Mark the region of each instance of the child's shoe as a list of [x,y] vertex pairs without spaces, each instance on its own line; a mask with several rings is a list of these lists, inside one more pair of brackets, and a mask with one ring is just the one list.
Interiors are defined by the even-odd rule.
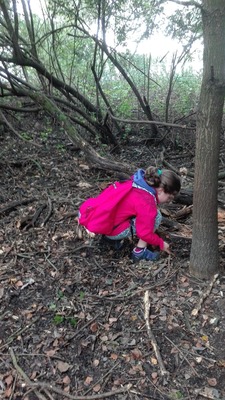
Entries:
[[145,247],[146,248],[140,248],[136,247],[132,252],[132,258],[134,262],[138,262],[141,260],[153,261],[157,261],[158,260],[160,256],[159,257],[159,252],[152,252]]

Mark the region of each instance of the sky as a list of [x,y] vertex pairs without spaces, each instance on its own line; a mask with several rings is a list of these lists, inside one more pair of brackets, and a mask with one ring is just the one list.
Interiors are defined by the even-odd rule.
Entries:
[[[150,55],[154,59],[161,59],[166,55],[164,62],[170,65],[173,53],[177,51],[181,53],[182,47],[178,41],[164,36],[163,34],[157,33],[150,38],[143,41],[138,45],[134,42],[128,44],[128,48],[132,51],[136,50],[139,54],[143,54]],[[202,61],[202,53],[203,49],[200,40],[195,46],[195,53],[192,60],[189,64],[194,70],[199,71],[203,68]],[[165,8],[165,12],[168,16],[173,13],[178,9],[184,7],[167,0],[164,6]],[[34,13],[41,15],[40,2],[43,0],[30,0],[30,4]],[[113,47],[113,40],[112,43],[107,43]]]

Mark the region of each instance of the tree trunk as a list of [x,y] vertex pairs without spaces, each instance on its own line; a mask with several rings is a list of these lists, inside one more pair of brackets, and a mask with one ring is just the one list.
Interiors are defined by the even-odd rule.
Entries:
[[193,231],[190,261],[190,273],[201,279],[207,279],[217,272],[219,267],[218,234],[217,209],[218,176],[219,168],[219,153],[221,126],[223,112],[225,89],[225,4],[224,0],[202,0],[202,13],[204,45],[203,64],[203,76],[200,97],[199,107],[197,115],[197,130],[195,164],[194,195],[193,200]]

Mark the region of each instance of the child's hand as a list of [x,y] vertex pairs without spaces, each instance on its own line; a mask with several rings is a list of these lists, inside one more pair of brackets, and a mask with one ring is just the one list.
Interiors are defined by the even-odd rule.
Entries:
[[164,251],[169,254],[171,254],[170,247],[168,243],[166,242],[164,242],[164,244],[163,251]]

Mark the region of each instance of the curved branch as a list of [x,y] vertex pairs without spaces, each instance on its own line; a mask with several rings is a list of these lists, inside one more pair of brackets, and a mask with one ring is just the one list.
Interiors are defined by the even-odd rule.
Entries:
[[156,121],[137,120],[133,120],[118,118],[115,117],[111,114],[109,114],[112,119],[118,121],[129,124],[153,124],[167,126],[175,127],[184,129],[193,130],[193,128],[191,128],[186,125],[182,125],[171,123]]
[[189,1],[173,0],[168,0],[170,1],[180,5],[189,6],[194,6],[200,9],[201,10],[203,9],[202,5],[193,0]]

